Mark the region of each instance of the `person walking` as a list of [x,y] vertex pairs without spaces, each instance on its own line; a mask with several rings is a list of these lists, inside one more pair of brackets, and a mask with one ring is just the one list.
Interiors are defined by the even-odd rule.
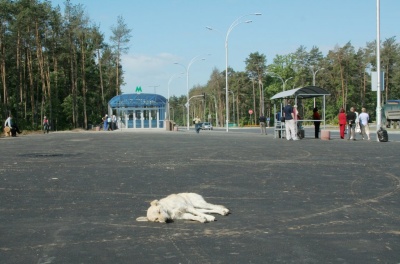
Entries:
[[117,129],[117,120],[116,115],[112,115],[112,128],[113,130]]
[[298,134],[299,129],[298,131],[297,119],[298,113],[297,109],[297,105],[295,104],[293,107],[293,117],[295,125],[294,124],[295,130],[295,134],[300,138]]
[[46,132],[49,133],[50,127],[49,121],[46,116],[44,116],[43,121],[43,125],[44,135]]
[[103,118],[103,130],[106,131],[108,130],[108,125],[109,127],[108,120],[108,115],[106,114]]
[[344,108],[340,108],[338,117],[339,121],[339,127],[340,135],[341,139],[344,139],[344,134],[347,122],[346,117],[345,111]]
[[113,131],[112,124],[112,120],[111,116],[107,116],[107,121],[108,125],[107,130],[109,131]]
[[356,108],[354,106],[354,113],[356,114],[355,125],[355,133],[360,133],[361,135],[361,130],[359,118],[359,113],[358,113]]
[[298,138],[296,134],[295,126],[295,122],[294,117],[293,108],[291,105],[291,100],[288,100],[288,104],[284,107],[283,112],[285,118],[286,138],[288,140],[292,139],[294,140],[298,140]]
[[261,134],[264,135],[264,134],[267,135],[266,130],[266,119],[263,113],[259,118],[259,122],[261,131]]
[[355,135],[355,129],[356,125],[355,120],[356,122],[356,117],[357,117],[355,113],[354,107],[351,107],[350,110],[350,112],[348,112],[346,118],[348,126],[348,140],[356,140]]
[[319,138],[320,124],[320,114],[318,113],[318,109],[316,106],[313,110],[313,117],[315,129],[315,138]]
[[359,119],[361,128],[362,138],[364,141],[367,137],[368,140],[370,140],[369,122],[369,115],[366,111],[366,108],[363,107],[362,109],[362,113],[359,115]]

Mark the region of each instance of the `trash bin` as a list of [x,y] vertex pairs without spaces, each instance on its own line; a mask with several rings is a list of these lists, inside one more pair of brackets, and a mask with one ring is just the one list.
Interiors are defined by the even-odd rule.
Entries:
[[171,120],[166,120],[165,122],[165,126],[167,131],[171,131],[171,125],[172,125],[170,121]]
[[330,140],[330,131],[328,130],[321,130],[321,140]]

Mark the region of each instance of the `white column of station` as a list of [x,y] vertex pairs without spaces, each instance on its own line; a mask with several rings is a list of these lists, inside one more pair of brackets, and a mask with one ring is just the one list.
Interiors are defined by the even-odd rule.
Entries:
[[144,110],[143,109],[139,110],[141,111],[141,128],[144,128]]

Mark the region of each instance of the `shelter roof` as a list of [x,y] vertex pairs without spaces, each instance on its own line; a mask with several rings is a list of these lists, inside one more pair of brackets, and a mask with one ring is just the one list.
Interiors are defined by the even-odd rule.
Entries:
[[157,94],[141,93],[135,93],[133,94],[124,94],[118,95],[114,97],[109,101],[109,105],[113,108],[126,107],[133,107],[137,108],[144,107],[165,107],[167,100],[166,98],[162,96]]
[[305,87],[296,88],[294,89],[285,91],[275,94],[272,98],[271,96],[271,100],[275,99],[286,98],[296,98],[294,97],[301,98],[308,98],[321,97],[325,95],[330,95],[330,93],[324,89],[320,87],[316,86],[307,86]]

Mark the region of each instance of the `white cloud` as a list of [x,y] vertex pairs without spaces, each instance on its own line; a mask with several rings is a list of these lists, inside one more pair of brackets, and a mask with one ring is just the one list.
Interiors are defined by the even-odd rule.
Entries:
[[[154,93],[154,87],[150,88],[149,86],[158,86],[164,90],[170,75],[167,70],[179,70],[173,62],[180,61],[179,57],[169,53],[161,53],[154,56],[143,54],[134,54],[136,55],[128,54],[123,56],[121,61],[124,72],[125,84],[122,88],[122,93],[130,93],[134,92],[137,86],[141,86],[144,92]],[[157,93],[164,94],[159,91],[157,89]]]

